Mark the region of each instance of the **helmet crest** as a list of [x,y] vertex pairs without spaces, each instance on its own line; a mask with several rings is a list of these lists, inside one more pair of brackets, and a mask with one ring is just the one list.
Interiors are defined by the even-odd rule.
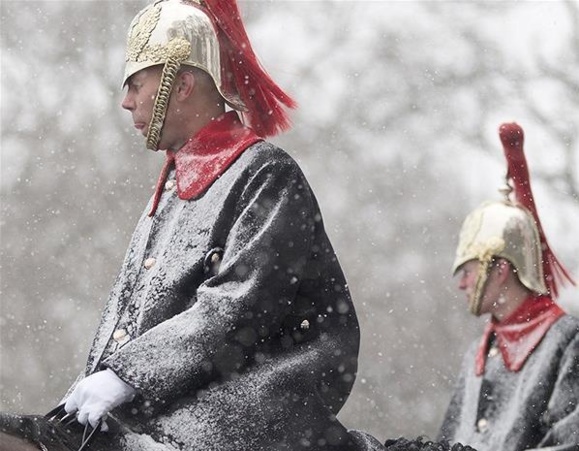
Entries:
[[523,207],[530,212],[535,222],[539,235],[542,253],[542,267],[545,285],[553,298],[558,298],[558,284],[567,281],[574,285],[576,284],[565,268],[554,254],[548,243],[539,218],[531,187],[529,172],[523,148],[524,142],[524,131],[517,123],[505,123],[500,126],[499,133],[507,163],[507,172],[506,176],[507,182],[513,189],[515,203]]

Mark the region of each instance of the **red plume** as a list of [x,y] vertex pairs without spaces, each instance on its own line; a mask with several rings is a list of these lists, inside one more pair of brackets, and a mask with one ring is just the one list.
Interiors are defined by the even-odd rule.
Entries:
[[558,297],[558,284],[569,281],[572,285],[576,284],[567,271],[554,254],[547,241],[539,218],[531,188],[529,172],[523,149],[524,139],[523,129],[517,123],[505,123],[500,126],[499,133],[507,162],[507,179],[512,181],[516,202],[530,211],[533,216],[539,232],[543,258],[542,259],[544,279],[547,288],[554,299]]
[[250,126],[262,137],[274,135],[290,128],[290,121],[284,107],[293,108],[297,106],[296,102],[277,85],[260,64],[252,48],[243,24],[236,0],[202,0],[202,6],[215,23],[221,48],[222,64],[222,74],[224,87],[228,92],[238,92],[248,110],[242,113]]

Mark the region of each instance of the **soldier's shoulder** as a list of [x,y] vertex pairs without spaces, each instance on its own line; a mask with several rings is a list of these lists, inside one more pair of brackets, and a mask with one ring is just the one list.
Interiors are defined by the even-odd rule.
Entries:
[[244,156],[247,162],[256,165],[286,165],[298,167],[297,162],[283,149],[267,141],[260,141],[250,146],[244,153]]
[[565,314],[559,320],[554,323],[549,332],[549,334],[554,339],[563,343],[574,343],[575,347],[579,341],[579,318],[573,315]]
[[572,331],[574,330],[575,332],[579,333],[579,317],[566,313],[560,319],[556,324],[560,327],[564,329],[568,329]]

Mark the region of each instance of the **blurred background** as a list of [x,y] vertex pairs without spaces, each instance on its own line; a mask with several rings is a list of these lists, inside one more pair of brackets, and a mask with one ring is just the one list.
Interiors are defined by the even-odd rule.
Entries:
[[[348,278],[362,328],[359,373],[353,393],[339,416],[348,427],[366,430],[382,440],[400,436],[435,435],[447,405],[463,352],[484,327],[485,320],[471,317],[450,273],[459,227],[466,214],[484,200],[498,198],[506,167],[497,132],[500,123],[514,120],[523,126],[538,209],[552,247],[574,275],[579,277],[579,4],[575,1],[464,2],[454,1],[239,1],[253,46],[273,78],[296,98],[301,107],[293,114],[294,130],[273,140],[297,159],[318,196],[325,223]],[[127,113],[120,108],[125,36],[132,17],[148,3],[144,1],[1,1],[1,36],[0,411],[44,413],[56,405],[82,368],[109,289],[119,269],[132,229],[148,200],[164,157],[146,150]],[[564,289],[560,304],[579,315],[578,289]]]

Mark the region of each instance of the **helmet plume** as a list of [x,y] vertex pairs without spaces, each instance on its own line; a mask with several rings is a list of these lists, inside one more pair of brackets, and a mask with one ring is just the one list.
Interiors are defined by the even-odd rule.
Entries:
[[525,208],[532,214],[538,230],[542,249],[542,262],[545,284],[553,298],[557,298],[559,284],[567,281],[575,285],[574,281],[568,272],[552,251],[548,243],[539,218],[531,187],[529,171],[524,153],[524,133],[522,127],[515,123],[504,123],[499,128],[499,133],[507,163],[507,181],[512,186],[516,203]]
[[201,7],[207,11],[215,24],[220,43],[223,67],[223,83],[234,88],[229,91],[238,92],[247,109],[242,114],[250,126],[262,137],[274,135],[290,128],[290,120],[284,107],[293,109],[297,106],[296,102],[277,85],[260,64],[252,48],[243,24],[236,0],[201,0]]

